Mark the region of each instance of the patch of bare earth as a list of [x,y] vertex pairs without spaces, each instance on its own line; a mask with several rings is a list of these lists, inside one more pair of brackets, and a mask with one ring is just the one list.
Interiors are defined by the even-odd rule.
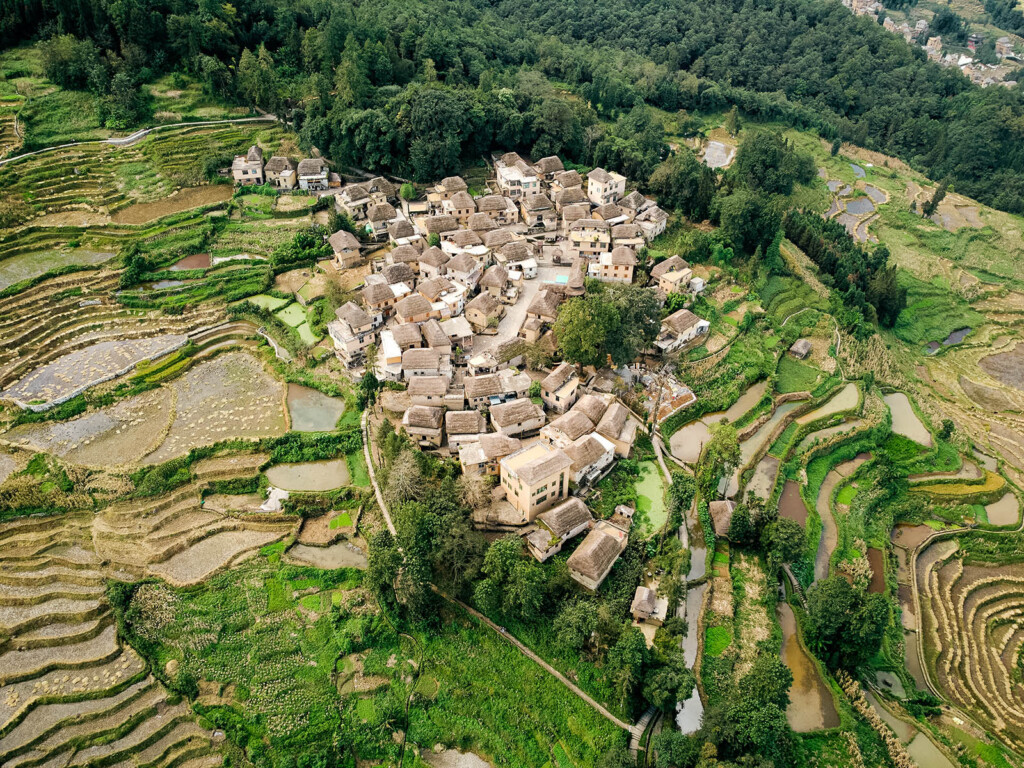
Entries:
[[198,187],[185,188],[162,200],[148,203],[136,203],[119,210],[111,216],[111,222],[118,224],[143,224],[179,212],[228,200],[233,195],[233,188],[229,185],[207,185]]

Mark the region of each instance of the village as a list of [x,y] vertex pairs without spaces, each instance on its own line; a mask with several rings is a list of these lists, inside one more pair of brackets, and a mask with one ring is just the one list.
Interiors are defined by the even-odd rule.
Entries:
[[[628,192],[625,176],[597,168],[582,176],[553,155],[530,164],[514,152],[495,156],[487,190],[474,196],[461,176],[445,178],[414,200],[400,199],[399,185],[381,177],[342,186],[321,160],[272,157],[264,165],[260,149],[254,146],[231,166],[235,182],[334,193],[334,205],[365,237],[341,229],[329,237],[336,272],[369,267],[357,300],[341,306],[327,328],[336,356],[356,380],[369,371],[391,387],[383,393],[384,411],[402,415],[398,424],[420,447],[459,461],[463,474],[479,474],[493,482],[492,503],[474,511],[474,526],[483,531],[520,533],[531,556],[544,563],[574,537],[586,536],[567,561],[571,577],[588,591],[596,591],[627,544],[634,510],[623,505],[608,519],[597,521],[582,499],[620,458],[629,457],[638,434],[694,402],[690,389],[675,381],[661,394],[659,377],[650,403],[654,413],[635,413],[614,394],[623,384],[616,371],[583,369],[563,361],[546,370],[528,370],[523,350],[533,344],[553,354],[557,346],[552,330],[563,302],[585,294],[587,279],[633,284],[640,251],[665,230],[668,214],[639,192]],[[652,355],[674,353],[703,338],[710,324],[684,307],[664,318]],[[662,301],[671,294],[692,296],[704,290],[707,281],[676,255],[653,268],[649,282]],[[668,602],[661,600],[637,611],[660,623]],[[645,605],[653,592],[640,586],[636,605]]]

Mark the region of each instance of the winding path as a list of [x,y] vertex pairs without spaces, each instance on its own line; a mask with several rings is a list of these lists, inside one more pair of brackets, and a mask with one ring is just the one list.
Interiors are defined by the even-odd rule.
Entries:
[[251,122],[269,122],[278,120],[275,115],[267,114],[257,116],[207,121],[185,122],[153,126],[141,129],[127,136],[102,139],[77,141],[43,148],[0,160],[0,167],[23,159],[57,150],[96,144],[105,144],[117,147],[131,146],[152,133],[169,129],[185,127],[205,127],[218,125]]

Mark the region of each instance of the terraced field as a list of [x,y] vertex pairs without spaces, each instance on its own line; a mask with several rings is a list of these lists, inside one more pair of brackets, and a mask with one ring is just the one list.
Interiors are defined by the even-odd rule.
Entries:
[[[110,509],[94,520],[92,511],[58,518],[26,519],[0,525],[0,764],[26,768],[34,766],[144,768],[213,768],[222,762],[209,731],[203,729],[191,714],[188,703],[171,694],[154,679],[142,658],[117,640],[115,622],[105,595],[106,579],[131,580],[165,567],[182,557],[212,569],[226,565],[246,550],[281,537],[291,528],[288,522],[247,523],[200,512],[195,488],[188,488],[162,500]],[[202,542],[215,541],[227,531],[244,538],[244,545],[207,551]]]
[[950,700],[976,717],[1019,751],[1024,746],[1024,695],[1019,682],[1018,659],[1024,640],[1024,568],[1018,565],[988,565],[965,560],[954,542],[944,542],[927,548],[918,558],[916,572],[923,616],[922,632],[925,661],[931,677]]

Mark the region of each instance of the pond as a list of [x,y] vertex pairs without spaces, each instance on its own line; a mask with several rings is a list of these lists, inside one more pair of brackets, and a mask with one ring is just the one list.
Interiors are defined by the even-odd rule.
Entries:
[[995,502],[985,506],[986,513],[990,524],[1000,526],[1015,524],[1018,520],[1019,514],[1019,505],[1016,497],[1012,492],[1008,492],[1001,498]]
[[864,188],[865,191],[874,203],[881,204],[887,200],[885,192],[875,186],[867,184]]
[[859,217],[871,213],[875,212],[875,206],[871,198],[867,197],[861,197],[847,201],[845,207],[846,211],[851,214]]
[[347,463],[343,458],[326,461],[286,464],[278,464],[267,469],[265,473],[271,485],[288,491],[323,491],[336,489],[350,482]]
[[859,401],[859,391],[855,383],[849,383],[839,392],[821,406],[797,418],[797,423],[806,424],[841,412],[850,410],[856,407]]
[[918,766],[926,766],[930,768],[954,768],[953,764],[924,733],[919,732],[906,747],[907,752]]
[[804,526],[808,515],[808,511],[800,492],[800,487],[799,483],[793,480],[787,480],[783,489],[779,502],[779,515],[784,518],[796,521]]
[[839,718],[832,696],[813,661],[798,641],[796,618],[788,603],[779,603],[777,611],[783,634],[781,657],[794,676],[790,693],[790,703],[785,714],[790,726],[795,732],[804,733],[839,726]]
[[914,411],[906,394],[901,392],[884,395],[883,400],[889,408],[892,415],[892,431],[930,448],[933,444],[931,434]]
[[674,433],[670,439],[670,447],[672,455],[685,463],[693,464],[697,462],[704,444],[710,437],[708,425],[702,421],[697,421],[689,424]]
[[330,397],[312,388],[293,383],[288,385],[287,401],[291,420],[291,430],[301,432],[332,431],[345,410],[345,403],[343,399]]
[[866,171],[861,166],[851,163],[850,162],[850,166],[853,171],[854,175],[858,179],[866,177]]
[[779,458],[766,454],[756,466],[753,476],[745,489],[745,493],[751,492],[763,499],[768,499],[774,487],[779,467]]
[[686,735],[696,733],[702,725],[703,713],[703,707],[698,690],[695,685],[691,697],[684,702],[677,703],[676,712],[676,724],[682,734]]
[[211,258],[209,253],[204,254],[195,254],[184,257],[168,268],[171,271],[179,271],[195,269],[205,269],[211,267]]
[[823,429],[812,432],[805,436],[798,445],[795,453],[802,453],[809,449],[817,440],[823,442],[834,435],[850,432],[862,426],[865,422],[860,419],[853,419]]
[[660,531],[667,520],[667,511],[664,501],[664,489],[661,472],[656,462],[647,460],[640,465],[641,477],[635,486],[638,494],[637,511],[646,514],[648,523],[647,530],[648,534]]
[[877,548],[869,548],[867,552],[867,558],[871,567],[872,575],[871,580],[869,584],[868,591],[874,593],[882,593],[885,589],[884,562],[884,556],[882,551]]

